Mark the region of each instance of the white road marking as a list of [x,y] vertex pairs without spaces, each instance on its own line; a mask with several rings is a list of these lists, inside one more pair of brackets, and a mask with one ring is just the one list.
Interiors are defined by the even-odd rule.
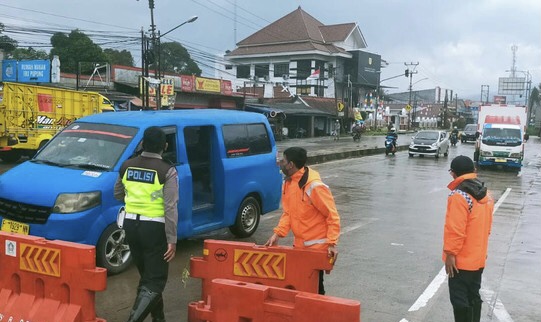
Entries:
[[280,212],[273,214],[269,214],[262,216],[261,216],[260,220],[263,221],[264,221],[276,218],[276,217],[280,217],[282,213]]
[[443,282],[446,280],[447,276],[445,271],[445,267],[444,265],[437,275],[421,295],[409,309],[408,312],[416,311],[425,306],[428,302],[434,295],[437,291]]
[[507,197],[512,189],[511,188],[507,188],[505,192],[504,192],[497,202],[494,207],[494,214],[498,209],[499,207]]
[[356,225],[349,226],[342,229],[340,235],[353,231],[360,228],[364,226],[372,223],[380,219],[376,218],[367,218],[365,222],[354,224]]
[[499,321],[504,322],[513,322],[513,320],[509,314],[506,310],[503,304],[496,295],[495,299],[494,297],[495,293],[493,291],[486,289],[481,289],[481,294],[484,300],[489,304],[491,313],[493,313]]
[[[446,279],[447,277],[445,270],[445,266],[444,265],[438,274],[428,286],[425,290],[421,295],[409,309],[408,312],[416,311],[425,306],[428,302],[434,295]],[[495,301],[491,301],[492,305],[491,306],[492,311],[494,312],[499,321],[506,322],[511,322],[513,321],[503,305],[500,300],[496,297]],[[497,202],[494,207],[494,214],[499,207],[504,201],[507,197],[512,189],[508,187]],[[491,290],[484,289],[480,291],[485,294],[495,294]],[[407,322],[407,320],[403,319],[399,322]]]

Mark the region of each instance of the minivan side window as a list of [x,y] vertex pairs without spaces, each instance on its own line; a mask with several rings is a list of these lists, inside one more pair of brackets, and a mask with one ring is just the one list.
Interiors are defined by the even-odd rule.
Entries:
[[268,134],[267,129],[263,123],[258,123],[256,124],[244,124],[224,125],[222,128],[223,136],[226,149],[226,153],[228,158],[247,156],[268,153],[272,151],[272,147]]

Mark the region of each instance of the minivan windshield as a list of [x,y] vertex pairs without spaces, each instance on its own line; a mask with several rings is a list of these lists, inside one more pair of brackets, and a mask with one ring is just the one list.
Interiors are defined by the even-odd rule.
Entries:
[[72,123],[55,137],[41,150],[36,155],[31,161],[37,163],[43,163],[56,166],[67,167],[75,167],[90,170],[108,170],[112,169],[137,132],[137,128],[122,126],[105,124],[85,123]]

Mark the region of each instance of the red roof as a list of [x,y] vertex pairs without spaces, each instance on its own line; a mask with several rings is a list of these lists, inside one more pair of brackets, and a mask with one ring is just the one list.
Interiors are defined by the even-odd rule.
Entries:
[[356,23],[347,23],[335,25],[325,25],[299,7],[297,9],[267,26],[242,40],[237,44],[237,48],[226,55],[227,56],[247,55],[273,53],[287,52],[310,51],[318,50],[330,53],[347,53],[344,49],[334,45],[333,42],[338,42],[345,41],[347,38],[356,27]]

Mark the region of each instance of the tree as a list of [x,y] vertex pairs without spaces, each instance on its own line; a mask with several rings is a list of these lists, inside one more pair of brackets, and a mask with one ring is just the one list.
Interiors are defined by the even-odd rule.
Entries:
[[16,48],[12,53],[13,59],[20,60],[45,60],[49,59],[49,56],[46,51],[42,50],[36,50],[31,47],[27,47],[29,48]]
[[1,22],[0,25],[0,50],[4,51],[5,53],[9,54],[14,50],[17,48],[17,41],[5,35],[1,35],[4,30],[4,26]]
[[[61,62],[61,72],[77,73],[79,62],[103,62],[107,61],[107,57],[101,48],[97,45],[86,35],[78,30],[74,30],[68,35],[61,33],[55,33],[51,38],[51,44],[53,47],[50,52],[51,56],[58,55]],[[80,73],[91,73],[92,71],[85,70]]]
[[125,50],[120,51],[112,49],[106,49],[103,51],[107,58],[107,61],[111,64],[113,64],[133,67],[134,65],[134,60],[132,55],[129,51]]
[[[167,72],[174,73],[178,73],[188,75],[194,74],[200,76],[202,71],[198,66],[196,62],[192,60],[188,52],[180,43],[176,42],[168,42],[164,43],[161,43],[160,47],[161,51],[161,70]],[[151,71],[154,67],[152,64]]]

